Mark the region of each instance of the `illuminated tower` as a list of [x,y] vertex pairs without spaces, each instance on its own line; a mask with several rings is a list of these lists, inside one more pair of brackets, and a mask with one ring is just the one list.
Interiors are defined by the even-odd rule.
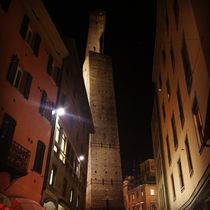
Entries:
[[113,81],[111,57],[103,54],[103,50],[105,23],[105,12],[91,12],[90,16],[88,37],[87,42],[86,56],[83,68],[83,73],[94,124],[95,129],[95,133],[90,135],[89,148],[88,171],[86,202],[86,209],[90,209],[95,210],[104,209],[117,210],[122,209],[123,202],[122,193],[122,181],[121,166],[120,151],[118,135],[118,129],[116,113],[115,98]]

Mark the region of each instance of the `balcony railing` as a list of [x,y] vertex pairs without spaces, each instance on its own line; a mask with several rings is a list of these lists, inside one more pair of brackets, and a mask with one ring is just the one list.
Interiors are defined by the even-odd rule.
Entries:
[[30,156],[30,151],[25,148],[21,145],[14,141],[13,140],[7,156],[8,157],[4,157],[3,160],[0,160],[0,171],[6,171],[10,173],[12,177],[12,178],[16,178],[24,176],[28,173],[27,172]]

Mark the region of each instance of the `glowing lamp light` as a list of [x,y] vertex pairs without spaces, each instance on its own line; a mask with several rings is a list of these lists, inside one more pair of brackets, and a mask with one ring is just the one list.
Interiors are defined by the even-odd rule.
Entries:
[[79,161],[83,161],[85,159],[84,156],[85,155],[80,155],[79,157]]
[[65,112],[64,108],[60,108],[56,109],[52,111],[52,115],[57,114],[59,116],[61,116],[65,114]]

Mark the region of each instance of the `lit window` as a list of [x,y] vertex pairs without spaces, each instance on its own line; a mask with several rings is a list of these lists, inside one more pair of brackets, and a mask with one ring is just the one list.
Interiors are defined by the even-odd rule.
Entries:
[[79,206],[79,196],[77,198],[76,205],[77,209]]
[[49,184],[54,187],[55,187],[56,171],[56,169],[54,166],[51,170],[50,175],[50,179]]
[[132,200],[136,199],[135,198],[135,196],[133,192],[132,194]]
[[150,195],[155,195],[155,193],[154,189],[150,189]]
[[57,154],[58,150],[58,149],[56,145],[54,145],[54,150]]
[[55,134],[55,140],[58,144],[59,140],[60,126],[59,124],[58,124],[57,123]]
[[60,156],[59,157],[62,162],[65,163],[66,156],[66,152],[67,140],[66,135],[63,133],[62,135],[60,149]]
[[71,189],[70,194],[70,203],[74,202],[73,201],[73,199],[74,189]]

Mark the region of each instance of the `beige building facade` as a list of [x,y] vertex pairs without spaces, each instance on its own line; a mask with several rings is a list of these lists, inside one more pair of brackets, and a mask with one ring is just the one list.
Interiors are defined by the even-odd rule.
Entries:
[[122,199],[122,178],[121,167],[120,148],[118,136],[118,127],[117,123],[115,99],[112,70],[112,64],[111,57],[103,54],[104,34],[106,16],[104,12],[91,12],[90,16],[88,37],[87,42],[86,58],[83,67],[83,74],[91,110],[95,132],[94,134],[90,134],[89,141],[89,153],[87,183],[86,209],[98,210],[105,209],[110,209],[115,210],[122,209],[123,204]]
[[[162,182],[166,193],[161,196],[169,196],[164,200],[168,200],[168,209],[176,210],[179,209],[203,209],[205,210],[210,208],[210,180],[210,149],[209,144],[210,132],[210,107],[209,80],[210,76],[209,65],[209,29],[208,31],[210,5],[209,1],[194,1],[187,0],[183,1],[175,0],[157,1],[157,19],[156,38],[154,59],[153,80],[156,87],[156,108],[159,114],[159,120],[157,119],[160,137],[160,146],[158,147],[156,142],[154,150],[159,149],[161,155],[156,155],[156,163],[160,162],[163,164],[163,173]],[[159,203],[160,209],[167,209]],[[155,140],[153,134],[153,142],[157,141]],[[158,186],[159,191],[162,186]]]

